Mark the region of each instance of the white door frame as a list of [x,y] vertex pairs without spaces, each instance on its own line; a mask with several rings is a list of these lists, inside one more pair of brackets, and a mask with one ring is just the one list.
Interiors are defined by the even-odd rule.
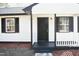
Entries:
[[37,36],[38,38],[37,34],[38,30],[37,32],[37,18],[40,17],[48,17],[49,18],[48,21],[49,22],[48,25],[49,30],[48,34],[49,40],[48,38],[49,42],[52,41],[52,42],[56,40],[54,39],[55,37],[54,33],[55,35],[54,29],[55,31],[54,27],[55,28],[54,26],[55,22],[54,24],[55,19],[54,18],[54,14],[52,15],[48,15],[44,14],[46,15],[42,14],[44,15],[33,15],[33,21],[32,19],[33,24],[32,22],[32,29],[33,27],[32,32],[32,37],[33,35],[32,40],[32,44],[34,44],[34,42],[37,42]]

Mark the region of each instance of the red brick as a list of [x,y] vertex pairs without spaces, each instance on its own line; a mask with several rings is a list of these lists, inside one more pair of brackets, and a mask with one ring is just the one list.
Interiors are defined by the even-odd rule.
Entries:
[[69,49],[71,50],[59,50],[53,51],[53,55],[56,56],[79,56],[79,49],[74,49],[76,50],[73,49]]
[[1,42],[0,44],[0,48],[31,48],[31,43],[29,42],[9,42],[3,43]]

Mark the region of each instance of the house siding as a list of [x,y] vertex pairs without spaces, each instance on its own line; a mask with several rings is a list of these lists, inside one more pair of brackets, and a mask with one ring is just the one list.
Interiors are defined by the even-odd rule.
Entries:
[[[0,42],[31,42],[31,24],[30,21],[31,23],[30,19],[30,15],[14,15],[6,16],[8,15],[4,16],[0,16]],[[6,18],[7,17],[19,17],[19,33],[2,33],[1,30],[1,25],[2,27],[1,22],[1,18]]]

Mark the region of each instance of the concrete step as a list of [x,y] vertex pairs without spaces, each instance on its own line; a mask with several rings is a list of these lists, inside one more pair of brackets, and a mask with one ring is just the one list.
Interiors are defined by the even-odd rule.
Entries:
[[33,46],[34,51],[37,53],[45,53],[52,52],[54,50],[55,46],[54,42],[43,43],[41,44],[42,43],[39,44],[35,42]]
[[53,54],[51,53],[35,53],[35,56],[53,56]]

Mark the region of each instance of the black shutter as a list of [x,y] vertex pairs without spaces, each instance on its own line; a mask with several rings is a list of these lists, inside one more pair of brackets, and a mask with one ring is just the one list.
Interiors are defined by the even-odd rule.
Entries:
[[19,32],[19,18],[15,18],[15,32]]
[[2,18],[1,21],[1,32],[3,33],[7,32],[4,30],[6,29],[5,26],[6,25],[5,18]]
[[78,18],[78,33],[79,31],[79,16]]
[[73,17],[69,17],[69,32],[73,32]]
[[56,32],[60,31],[58,29],[59,21],[59,17],[56,17],[55,22],[56,20],[55,24],[56,22],[55,26],[56,24]]

